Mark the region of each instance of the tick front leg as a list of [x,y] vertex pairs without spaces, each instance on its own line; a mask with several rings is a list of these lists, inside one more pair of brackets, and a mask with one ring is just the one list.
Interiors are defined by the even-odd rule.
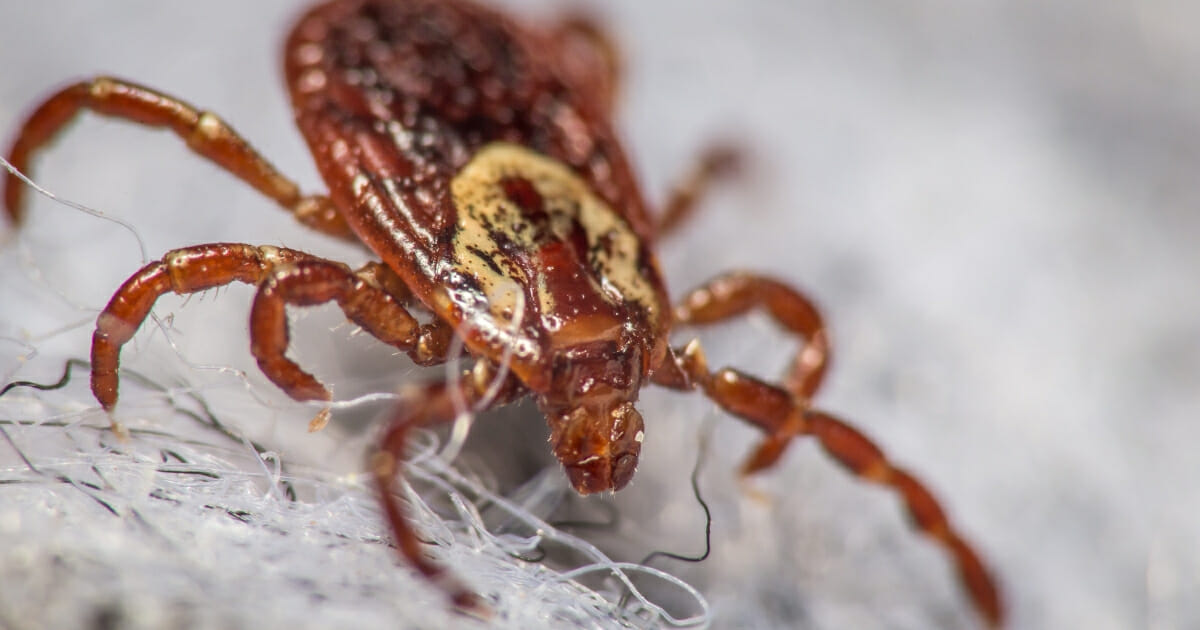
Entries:
[[[448,594],[459,609],[480,616],[487,616],[488,610],[477,595],[444,567],[427,558],[422,552],[421,543],[413,527],[403,512],[397,498],[398,477],[401,470],[401,463],[412,429],[444,423],[454,419],[461,405],[473,406],[480,401],[497,377],[497,371],[488,362],[480,361],[456,384],[437,383],[425,386],[414,395],[405,397],[398,405],[380,443],[379,449],[371,457],[370,468],[375,480],[383,509],[402,557],[428,579]],[[522,395],[525,389],[509,374],[488,406],[504,404]]]
[[284,248],[227,243],[213,243],[170,251],[159,261],[148,264],[133,275],[120,287],[98,317],[93,339],[91,355],[92,364],[91,383],[93,394],[105,410],[111,412],[117,401],[119,357],[121,347],[130,340],[149,314],[158,297],[166,293],[188,294],[222,286],[234,282],[257,284],[274,268],[314,257],[305,253]]
[[667,359],[673,364],[655,374],[656,382],[677,389],[699,388],[712,400],[728,412],[758,427],[768,436],[744,464],[742,472],[749,474],[774,465],[795,436],[808,435],[815,437],[826,452],[852,473],[865,480],[890,487],[903,499],[915,527],[943,546],[952,556],[957,566],[959,576],[978,612],[994,627],[1003,623],[1004,611],[995,582],[975,551],[952,526],[939,503],[924,485],[910,473],[892,464],[878,446],[851,425],[827,413],[809,407],[807,400],[789,391],[729,368],[710,373],[699,342],[693,342]]
[[346,315],[376,337],[409,353],[416,361],[427,364],[438,363],[447,352],[453,332],[441,323],[420,326],[401,304],[409,297],[395,286],[400,280],[373,262],[354,273],[346,266],[287,248],[221,243],[189,247],[169,252],[160,260],[143,267],[122,285],[99,316],[92,344],[92,391],[104,409],[111,412],[117,401],[120,348],[130,339],[145,320],[158,297],[166,293],[189,294],[237,282],[260,285],[251,317],[251,349],[268,377],[296,400],[328,400],[328,390],[284,356],[289,337],[284,309],[286,304],[314,304],[336,299]]
[[783,283],[766,277],[744,273],[732,273],[716,278],[703,286],[688,293],[674,312],[676,323],[682,325],[709,325],[742,315],[756,308],[763,308],[782,327],[800,336],[806,342],[786,372],[783,382],[785,388],[803,400],[809,400],[821,384],[828,365],[830,349],[828,336],[819,312],[807,297]]
[[433,365],[445,361],[454,331],[440,320],[421,326],[403,306],[409,295],[393,285],[398,281],[382,264],[370,263],[354,273],[339,263],[312,258],[277,268],[263,281],[255,298],[250,317],[252,352],[265,375],[295,400],[330,400],[331,396],[327,388],[285,356],[289,341],[286,305],[309,306],[336,300],[347,318],[376,338],[405,352],[419,365]]
[[[19,170],[28,173],[29,163],[34,153],[53,139],[82,109],[156,128],[168,128],[184,140],[191,149],[244,181],[289,211],[303,224],[331,236],[346,239],[355,239],[342,217],[327,196],[301,196],[298,186],[280,173],[235,131],[214,114],[198,110],[182,100],[136,84],[113,78],[100,77],[72,85],[54,94],[37,108],[23,126],[8,154],[8,161]],[[4,203],[11,220],[18,225],[23,213],[24,184],[10,172],[5,182]]]

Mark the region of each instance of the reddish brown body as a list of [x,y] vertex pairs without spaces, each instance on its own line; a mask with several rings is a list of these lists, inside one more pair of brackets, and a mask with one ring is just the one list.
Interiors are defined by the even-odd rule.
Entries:
[[[728,274],[692,292],[673,310],[651,246],[689,212],[706,182],[729,164],[728,152],[712,151],[656,219],[649,213],[610,121],[617,66],[613,47],[587,20],[569,19],[544,28],[520,24],[497,12],[460,0],[338,0],[315,7],[299,20],[287,42],[284,64],[295,117],[329,189],[329,196],[304,196],[218,117],[145,87],[105,77],[59,91],[34,111],[10,152],[10,162],[25,169],[31,156],[82,108],[175,131],[195,150],[269,196],[307,225],[332,236],[359,240],[381,259],[356,270],[294,250],[239,244],[198,245],[171,252],[129,278],[99,317],[93,343],[93,391],[106,411],[116,406],[118,355],[164,292],[190,293],[240,280],[259,286],[251,314],[252,350],[266,376],[297,400],[330,400],[329,390],[287,358],[286,306],[336,301],[351,321],[425,365],[447,360],[455,334],[478,361],[462,381],[432,385],[399,405],[372,463],[384,507],[403,555],[466,608],[482,609],[476,595],[427,559],[393,495],[399,460],[411,428],[448,421],[463,402],[485,406],[532,395],[550,423],[552,447],[580,493],[621,489],[634,473],[645,430],[635,405],[640,388],[651,382],[679,390],[700,390],[730,412],[763,429],[768,437],[746,464],[746,473],[772,465],[795,435],[812,434],[838,462],[865,479],[891,486],[903,497],[917,527],[947,547],[976,606],[989,623],[999,624],[1003,614],[993,580],[927,490],[855,429],[809,404],[825,372],[829,344],[818,313],[805,297],[778,281],[749,274]],[[759,307],[806,343],[778,386],[727,368],[711,373],[697,342],[673,350],[667,335],[673,328],[725,320]],[[5,207],[19,221],[23,190],[12,176],[6,181]],[[429,312],[431,323],[420,325],[409,309]]]

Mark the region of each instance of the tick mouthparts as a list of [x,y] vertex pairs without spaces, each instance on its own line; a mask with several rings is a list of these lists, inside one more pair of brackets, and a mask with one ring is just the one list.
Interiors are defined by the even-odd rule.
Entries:
[[620,490],[629,483],[635,473],[644,433],[644,426],[641,416],[630,402],[625,402],[611,407],[577,407],[561,414],[548,414],[552,430],[551,441],[555,454],[562,463],[573,487],[581,494]]
[[626,453],[616,457],[593,456],[577,464],[563,466],[573,487],[579,494],[584,495],[607,491],[619,491],[629,484],[635,474],[638,458],[634,453]]

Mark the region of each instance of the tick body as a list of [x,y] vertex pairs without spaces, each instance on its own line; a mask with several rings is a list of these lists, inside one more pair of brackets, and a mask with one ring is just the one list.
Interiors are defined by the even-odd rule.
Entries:
[[[379,258],[359,269],[286,248],[235,243],[196,245],[173,251],[135,273],[116,293],[98,319],[92,347],[92,390],[110,414],[116,405],[119,353],[164,292],[191,293],[238,281],[258,287],[250,315],[251,349],[265,375],[295,400],[331,400],[329,390],[288,358],[287,308],[333,301],[361,328],[427,366],[450,359],[456,335],[475,363],[461,379],[426,386],[398,404],[370,465],[401,555],[466,609],[486,609],[476,593],[427,557],[395,497],[400,458],[412,429],[450,421],[463,404],[485,407],[532,396],[551,427],[551,447],[576,490],[583,494],[622,489],[634,475],[646,428],[635,406],[641,388],[650,384],[705,394],[728,412],[763,430],[767,437],[743,467],[748,474],[772,466],[795,436],[810,435],[853,474],[893,488],[904,500],[916,527],[947,549],[976,608],[990,624],[999,625],[1004,614],[991,576],[919,480],[889,462],[877,446],[847,423],[811,405],[828,363],[828,338],[818,312],[806,297],[778,280],[747,273],[724,274],[672,306],[654,254],[655,244],[686,216],[708,181],[731,164],[728,151],[709,151],[660,213],[650,213],[610,120],[618,73],[615,49],[596,26],[577,17],[535,26],[461,0],[340,0],[316,6],[298,20],[285,46],[284,66],[296,120],[330,192],[305,196],[222,120],[175,98],[123,80],[103,77],[67,86],[40,105],[19,132],[8,156],[18,168],[27,169],[32,156],[82,109],[174,131],[194,150],[265,194],[303,223],[330,236],[360,242]],[[671,347],[670,332],[729,319],[760,308],[804,344],[778,385],[729,368],[711,371],[698,342]],[[11,219],[20,220],[24,190],[10,175],[3,200]]]

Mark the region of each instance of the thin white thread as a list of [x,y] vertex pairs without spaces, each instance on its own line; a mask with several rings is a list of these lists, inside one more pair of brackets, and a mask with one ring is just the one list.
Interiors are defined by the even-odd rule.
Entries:
[[[706,625],[712,619],[708,605],[695,589],[664,572],[627,563],[616,563],[588,542],[555,529],[526,508],[492,492],[454,470],[438,457],[438,442],[433,431],[419,430],[412,435],[413,457],[406,466],[412,478],[445,493],[458,517],[450,519],[429,507],[427,492],[418,496],[406,481],[403,488],[415,526],[445,549],[469,549],[468,557],[487,551],[487,556],[496,559],[498,553],[512,555],[528,553],[544,541],[571,548],[592,562],[561,575],[505,569],[495,559],[482,565],[455,552],[446,558],[455,567],[477,567],[466,574],[478,579],[505,579],[517,589],[532,589],[518,599],[526,602],[531,594],[567,605],[588,607],[585,592],[610,606],[615,602],[577,585],[560,593],[550,588],[587,573],[608,572],[629,589],[641,608],[635,608],[669,626],[690,627]],[[107,433],[100,427],[77,425],[87,431],[75,441],[84,460],[77,464],[57,456],[55,470],[76,478],[97,466],[104,471],[134,467],[145,470],[145,475],[121,475],[120,480],[154,477],[155,487],[169,489],[169,496],[191,505],[215,505],[241,513],[257,522],[283,527],[307,514],[340,514],[337,527],[355,539],[372,540],[379,536],[382,521],[374,509],[345,511],[338,505],[288,503],[277,490],[280,481],[315,488],[333,479],[327,471],[292,468],[282,475],[277,455],[246,453],[244,443],[236,448],[146,432],[135,433],[131,440],[149,446],[165,439],[164,447],[181,452],[192,463],[164,466],[151,457],[127,457],[88,445]],[[675,617],[639,592],[628,577],[633,571],[671,582],[695,601],[701,612],[689,617]],[[489,530],[475,506],[482,504],[500,510],[535,534],[531,536],[498,535]],[[90,500],[104,500],[123,511],[137,509],[144,487],[123,482]],[[195,447],[207,452],[253,458],[251,468],[192,453]],[[213,471],[199,488],[185,475],[163,477],[163,473],[185,473],[198,468]],[[362,487],[362,477],[355,476],[330,484],[330,488]],[[262,479],[270,483],[272,490],[264,495],[254,492],[252,482]],[[655,622],[639,617],[634,627],[653,627]],[[467,501],[460,489],[466,489],[475,499]],[[601,607],[611,615],[620,615],[620,611]],[[572,604],[562,599],[575,592]],[[370,495],[364,492],[358,502]]]
[[[445,461],[451,462],[458,457],[469,434],[475,415],[488,407],[498,394],[507,376],[515,349],[513,343],[506,345],[500,359],[497,373],[482,396],[475,404],[468,408],[460,387],[461,373],[456,362],[447,361],[447,384],[455,414],[450,436],[439,456]],[[510,338],[514,338],[520,330],[525,314],[525,297],[520,291],[513,291],[516,299],[515,314],[510,331]],[[460,353],[465,343],[463,340],[471,327],[471,322],[464,320],[455,330],[448,356],[455,357]]]
[[7,159],[0,157],[0,163],[12,174],[40,194],[60,204],[97,218],[115,223],[130,232],[138,244],[143,266],[149,262],[146,246],[138,231],[129,223],[118,218],[110,216],[101,211],[70,200],[62,198],[47,190],[39,185],[10,163]]
[[[268,486],[268,494],[274,499],[282,501],[283,497],[278,486],[278,479],[280,475],[280,458],[275,454],[271,452],[259,452],[253,445],[248,438],[242,436],[241,441],[244,447],[251,453],[264,478],[269,481]],[[269,457],[273,460],[275,470],[274,471],[269,467],[266,460]]]
[[[421,460],[424,466],[412,466],[418,459],[410,460],[410,474],[413,478],[437,485],[452,495],[458,494],[443,483],[469,488],[478,495],[478,502],[485,502],[502,510],[538,534],[542,539],[566,546],[591,559],[592,563],[570,571],[557,573],[534,587],[534,592],[540,592],[551,584],[570,580],[580,575],[601,571],[610,572],[627,588],[633,599],[670,625],[678,627],[702,627],[710,625],[713,619],[711,609],[707,601],[699,591],[682,580],[666,572],[634,563],[614,561],[592,544],[557,529],[519,505],[472,482],[439,457],[428,457]],[[673,584],[693,598],[700,609],[698,614],[681,619],[673,616],[664,609],[651,601],[634,585],[627,575],[630,571],[648,574]],[[488,533],[485,538],[492,539],[492,535]],[[479,527],[487,531],[480,522]]]
[[37,263],[32,251],[22,239],[15,239],[15,243],[18,254],[18,260],[22,269],[33,283],[44,287],[65,304],[75,310],[87,312],[94,314],[99,312],[100,308],[75,301],[67,293],[51,283],[45,276]]
[[46,341],[65,333],[84,327],[90,327],[95,325],[95,317],[89,317],[84,319],[76,320],[66,324],[37,335],[29,337],[31,342]]
[[18,371],[26,364],[38,355],[38,348],[28,341],[8,336],[0,336],[0,341],[4,341],[14,343],[20,347],[23,353],[17,356],[17,364],[0,376],[0,384],[9,382]]

